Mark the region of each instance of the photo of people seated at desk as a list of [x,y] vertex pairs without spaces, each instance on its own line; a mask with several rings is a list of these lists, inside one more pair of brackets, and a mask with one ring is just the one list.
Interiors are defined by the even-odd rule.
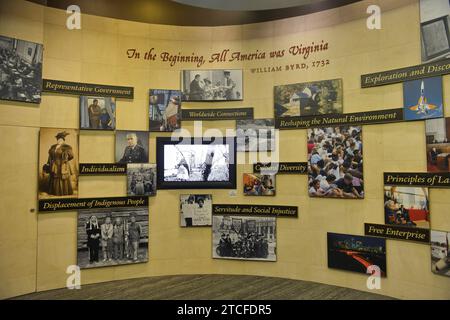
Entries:
[[425,120],[426,134],[427,168],[428,172],[450,172],[450,118],[441,118],[437,119]]
[[363,156],[362,133],[361,127],[343,127],[338,127],[318,128],[308,129],[308,182],[309,196],[314,197],[346,198],[353,199],[364,199],[363,163]]
[[42,81],[42,61],[43,45],[27,41],[1,36],[0,37],[0,99],[5,100],[12,100],[36,103],[40,103],[41,99]]
[[430,228],[430,216],[429,207],[428,188],[416,187],[384,186],[384,193],[385,223],[388,224],[410,227],[426,228]]

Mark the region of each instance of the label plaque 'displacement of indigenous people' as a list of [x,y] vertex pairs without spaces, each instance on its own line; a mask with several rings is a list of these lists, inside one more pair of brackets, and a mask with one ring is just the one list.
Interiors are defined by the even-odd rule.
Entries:
[[101,96],[107,96],[119,98],[134,99],[134,87],[116,86],[73,82],[63,81],[57,80],[43,79],[43,86],[42,91],[46,92],[79,95],[88,96],[88,95]]
[[298,207],[294,206],[264,205],[244,205],[240,204],[236,205],[232,204],[213,204],[213,214],[225,214],[229,215],[236,214],[244,215],[267,216],[291,217],[298,218]]
[[92,209],[113,208],[136,207],[147,207],[149,198],[147,197],[140,196],[138,197],[116,197],[94,198],[86,198],[72,199],[68,198],[64,199],[47,199],[39,200],[39,211],[43,212],[66,211],[84,209]]
[[450,59],[445,59],[434,62],[403,68],[361,75],[361,88],[366,88],[398,83],[410,80],[415,80],[430,77],[448,74],[450,73]]

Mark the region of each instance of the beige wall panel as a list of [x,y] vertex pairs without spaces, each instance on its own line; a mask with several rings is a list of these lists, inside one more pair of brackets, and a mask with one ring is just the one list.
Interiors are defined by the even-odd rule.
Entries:
[[0,298],[6,298],[12,296],[24,294],[35,290],[36,276],[36,256],[37,220],[36,216],[37,162],[38,130],[33,128],[0,125],[0,132],[1,139],[0,146],[3,155],[0,160],[0,169],[2,180],[0,187],[1,200],[0,211],[0,257],[0,277],[2,285],[0,287]]

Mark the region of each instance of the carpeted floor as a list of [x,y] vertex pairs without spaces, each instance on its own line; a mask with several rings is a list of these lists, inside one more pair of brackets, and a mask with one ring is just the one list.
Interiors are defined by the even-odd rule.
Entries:
[[133,279],[101,283],[97,284],[85,285],[79,290],[60,289],[30,294],[14,298],[27,300],[42,299],[129,299],[136,300],[140,299],[185,300],[215,299],[226,300],[281,300],[382,300],[393,298],[351,289],[304,281],[277,278],[252,276],[218,275],[179,275]]

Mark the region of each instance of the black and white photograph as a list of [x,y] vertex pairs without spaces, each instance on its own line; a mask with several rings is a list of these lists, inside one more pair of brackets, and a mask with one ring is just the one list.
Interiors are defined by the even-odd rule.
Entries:
[[148,261],[149,232],[149,215],[148,208],[113,208],[111,209],[83,210],[78,211],[77,232],[77,264],[82,269],[121,265],[137,263],[143,263]]
[[308,152],[308,181],[309,197],[315,197],[358,199],[364,199],[363,160],[362,126],[342,126],[340,127],[315,128],[307,130],[308,138],[307,144]]
[[213,258],[264,261],[276,261],[277,257],[276,246],[277,246],[276,227],[276,217],[270,217],[246,216],[222,215],[213,215],[213,225],[212,229],[213,237],[212,243]]
[[165,145],[165,154],[166,154],[164,166],[164,181],[229,181],[229,172],[228,168],[229,160],[229,149],[227,145]]
[[177,90],[171,90],[151,89],[149,92],[149,132],[173,132],[181,127],[181,91]]
[[249,173],[244,173],[243,176],[244,196],[276,196],[276,184],[275,186],[276,176],[274,175],[268,175]]
[[433,273],[450,277],[450,232],[439,231],[435,230],[431,230],[431,259],[432,271]]
[[78,178],[79,174],[78,167],[78,130],[74,129],[41,128],[39,135],[39,165],[38,167],[39,199],[64,198],[78,198]]
[[420,0],[420,19],[421,41],[421,47],[422,63],[430,62],[450,57],[450,31],[449,27],[450,21],[450,2],[447,0]]
[[116,101],[114,97],[102,97],[80,96],[80,129],[95,130],[115,130],[116,126]]
[[238,101],[243,100],[243,81],[242,70],[182,70],[182,101]]
[[116,163],[149,163],[149,132],[143,131],[115,131],[115,157]]
[[158,189],[236,189],[236,140],[234,137],[218,138],[213,137],[209,138],[182,138],[158,137],[156,141],[157,173],[158,178],[157,181]]
[[275,151],[276,137],[274,119],[256,119],[254,120],[237,120],[236,123],[237,149],[238,152],[260,152]]
[[180,226],[183,227],[211,226],[212,222],[212,194],[181,194],[180,197]]
[[157,190],[157,186],[156,182],[157,178],[156,169],[156,164],[142,163],[127,163],[127,196],[156,196]]
[[34,103],[41,103],[42,77],[43,44],[2,36],[0,36],[0,100],[10,100]]
[[332,80],[327,80],[293,84],[282,85],[274,87],[274,106],[276,118],[285,117],[312,116],[319,115],[343,113],[343,88],[342,79],[334,79]]

